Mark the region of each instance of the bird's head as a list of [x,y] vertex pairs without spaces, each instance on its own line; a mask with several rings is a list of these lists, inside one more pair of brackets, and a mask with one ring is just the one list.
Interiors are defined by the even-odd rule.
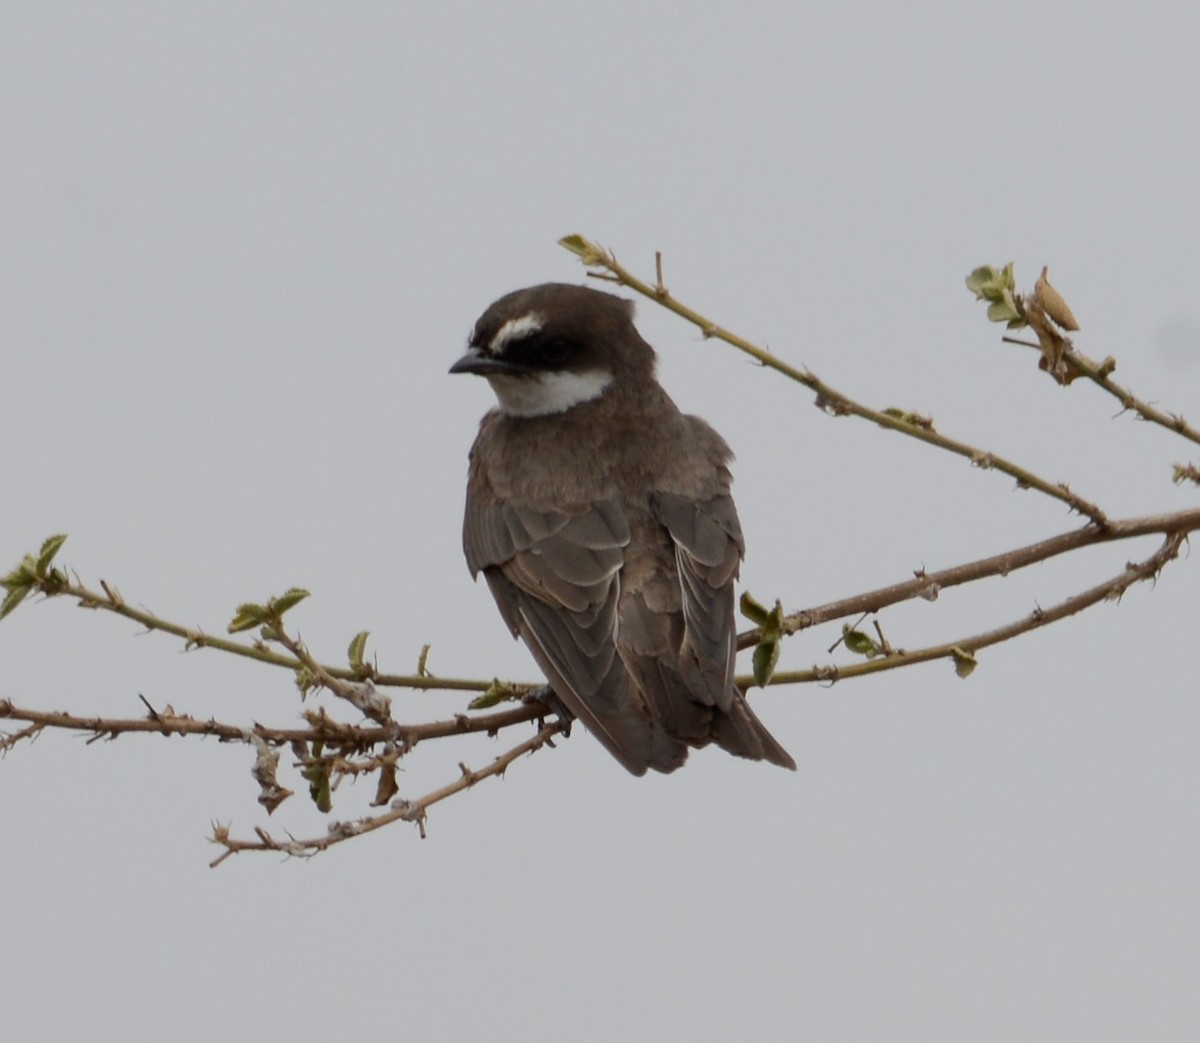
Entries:
[[633,327],[633,303],[610,294],[575,285],[550,283],[516,291],[500,298],[483,313],[472,330],[467,353],[451,366],[450,373],[473,373],[486,377],[496,394],[502,411],[512,416],[531,417],[558,414],[608,393],[611,389],[653,379],[654,353]]

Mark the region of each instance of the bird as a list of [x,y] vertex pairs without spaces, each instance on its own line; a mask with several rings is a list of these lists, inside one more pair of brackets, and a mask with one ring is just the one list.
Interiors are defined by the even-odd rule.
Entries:
[[796,763],[754,714],[734,680],[736,644],[734,583],[745,551],[742,530],[730,491],[732,450],[705,420],[682,413],[656,379],[656,353],[635,328],[633,302],[607,292],[573,284],[545,283],[505,294],[488,307],[473,327],[466,352],[449,370],[487,378],[498,404],[483,417],[469,457],[462,546],[473,579],[482,574],[510,631],[528,647],[558,701],[632,774],[671,773],[685,763],[689,750],[713,743],[734,755],[795,770]]

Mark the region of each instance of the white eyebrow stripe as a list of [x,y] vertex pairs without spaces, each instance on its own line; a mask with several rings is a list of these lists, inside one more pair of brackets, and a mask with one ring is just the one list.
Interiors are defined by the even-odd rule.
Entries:
[[532,312],[525,315],[507,321],[503,324],[490,341],[488,349],[491,354],[498,356],[503,354],[507,346],[511,341],[518,340],[539,331],[544,326],[544,317],[539,313]]

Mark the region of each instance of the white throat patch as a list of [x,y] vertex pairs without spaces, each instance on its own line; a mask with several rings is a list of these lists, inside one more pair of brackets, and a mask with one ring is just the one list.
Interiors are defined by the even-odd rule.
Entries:
[[488,346],[488,350],[491,355],[499,357],[503,355],[508,344],[512,341],[521,339],[539,331],[544,324],[543,316],[535,311],[522,316],[506,321],[491,339]]
[[581,373],[566,371],[540,373],[535,376],[513,376],[505,374],[489,374],[487,378],[498,399],[501,410],[510,416],[533,417],[562,413],[576,405],[597,398],[612,384],[612,373],[602,370],[593,370]]

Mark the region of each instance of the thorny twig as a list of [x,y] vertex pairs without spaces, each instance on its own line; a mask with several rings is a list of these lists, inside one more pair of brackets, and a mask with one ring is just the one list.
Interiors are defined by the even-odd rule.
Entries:
[[[1182,511],[1109,522],[1104,528],[1091,524],[1020,548],[934,572],[918,571],[912,579],[847,598],[791,613],[784,618],[783,632],[789,634],[820,624],[860,614],[877,612],[886,607],[915,598],[934,600],[942,590],[992,576],[1005,576],[1020,569],[1084,547],[1154,534],[1183,535],[1200,529],[1200,507]],[[754,647],[761,631],[753,629],[738,635],[738,649]]]
[[256,737],[274,745],[287,745],[295,742],[312,743],[367,749],[397,736],[411,746],[421,741],[476,733],[495,734],[509,726],[539,719],[547,713],[545,707],[535,703],[477,716],[458,715],[451,719],[415,724],[397,724],[394,729],[377,726],[362,726],[339,722],[322,713],[310,715],[314,723],[306,728],[271,727],[256,723],[248,727],[162,711],[140,718],[115,718],[77,715],[64,712],[44,711],[18,706],[9,699],[0,699],[0,717],[29,722],[33,727],[5,737],[1,751],[47,728],[79,732],[96,739],[115,739],[124,734],[149,734],[216,737],[220,742],[251,743]]
[[486,778],[502,775],[513,761],[550,743],[554,736],[563,730],[563,723],[557,720],[543,726],[534,736],[493,759],[486,767],[473,771],[460,763],[460,777],[454,781],[430,792],[417,800],[397,800],[388,812],[351,821],[332,823],[325,836],[299,840],[290,837],[285,841],[273,837],[264,829],[256,829],[258,841],[240,840],[232,837],[227,827],[215,824],[211,840],[226,850],[209,864],[214,868],[233,855],[245,851],[277,851],[295,857],[310,857],[348,839],[366,834],[397,821],[415,822],[423,838],[428,809],[435,804],[469,788]]
[[[148,631],[166,633],[183,639],[186,649],[211,649],[294,671],[304,667],[305,663],[293,655],[286,655],[273,651],[261,641],[247,642],[214,636],[200,629],[182,625],[166,619],[146,609],[130,606],[111,584],[101,580],[102,593],[89,589],[77,579],[73,582],[39,591],[47,597],[65,597],[75,599],[80,607],[109,612],[138,623]],[[374,685],[382,687],[401,687],[426,690],[469,691],[486,691],[492,683],[482,680],[435,677],[426,673],[408,674],[373,674]],[[358,677],[353,669],[323,665],[321,670],[331,678],[354,682]]]
[[[1119,401],[1123,412],[1128,411],[1135,413],[1140,419],[1158,425],[1195,443],[1200,444],[1200,431],[1188,424],[1183,416],[1166,412],[1140,399],[1127,388],[1112,380],[1110,374],[1114,371],[1116,364],[1112,357],[1098,363],[1072,347],[1063,353],[1062,361],[1074,374],[1087,378]],[[1040,344],[1009,336],[1001,338],[1006,342],[1040,350]]]
[[578,256],[593,275],[632,289],[696,326],[705,338],[718,339],[750,355],[765,366],[786,376],[814,392],[817,406],[832,416],[850,415],[859,417],[965,458],[974,466],[999,471],[1015,479],[1019,488],[1033,489],[1064,503],[1099,526],[1107,524],[1106,516],[1100,507],[1077,495],[1064,484],[1050,482],[1005,458],[941,434],[926,420],[900,410],[877,410],[861,404],[833,388],[810,371],[792,366],[767,350],[716,324],[674,297],[662,283],[660,270],[657,285],[651,285],[636,277],[608,251],[580,236],[569,236],[559,242]]
[[1133,583],[1155,578],[1164,566],[1177,556],[1187,532],[1175,531],[1168,534],[1157,551],[1141,563],[1130,563],[1117,575],[1047,609],[1036,608],[1027,616],[997,628],[917,650],[892,649],[879,658],[842,666],[815,667],[805,671],[779,671],[770,680],[771,685],[813,682],[832,682],[876,673],[937,659],[960,660],[965,653],[972,658],[978,650],[1014,638],[1075,614],[1098,603],[1118,600]]

